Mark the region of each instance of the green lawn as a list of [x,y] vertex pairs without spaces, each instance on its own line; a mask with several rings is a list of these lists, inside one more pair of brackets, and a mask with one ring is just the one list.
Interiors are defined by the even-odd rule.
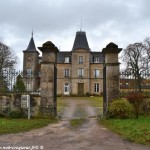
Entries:
[[97,107],[103,107],[103,97],[97,96],[92,96],[90,97],[58,97],[57,100],[57,104],[58,108],[60,106],[65,106],[66,104],[65,99],[69,99],[69,98],[77,100],[86,100],[90,101],[91,105]]
[[136,119],[105,119],[100,120],[100,123],[107,127],[111,130],[117,133],[124,138],[132,142],[134,142],[142,144],[146,144],[150,145],[150,117],[148,117],[140,116],[138,120]]
[[92,96],[94,97],[87,97],[89,98],[86,98],[90,100],[92,106],[97,107],[103,107],[103,97],[96,97]]
[[58,121],[55,119],[29,119],[31,120],[25,119],[10,119],[0,118],[0,134],[3,134],[16,133],[28,131],[32,129],[40,128],[46,126],[51,123],[55,123]]

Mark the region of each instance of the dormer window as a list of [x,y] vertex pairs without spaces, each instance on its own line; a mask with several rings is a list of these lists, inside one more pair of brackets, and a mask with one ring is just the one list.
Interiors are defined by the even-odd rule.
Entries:
[[99,56],[94,56],[94,63],[99,63],[100,61]]
[[67,57],[69,56],[65,57],[65,62],[63,63],[69,63],[70,61],[69,62],[69,57]]

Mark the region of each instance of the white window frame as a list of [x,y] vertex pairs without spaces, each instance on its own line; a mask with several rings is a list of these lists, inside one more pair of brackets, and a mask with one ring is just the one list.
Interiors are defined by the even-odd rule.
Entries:
[[78,71],[78,75],[80,78],[84,77],[84,69],[83,68],[79,68]]
[[32,91],[32,83],[27,83],[26,86],[27,91]]
[[100,76],[100,72],[99,69],[94,69],[94,77],[97,78]]
[[65,68],[64,71],[64,77],[67,77],[65,78],[69,77],[69,72],[70,74],[69,69],[70,68]]
[[65,59],[64,63],[69,63],[70,61],[70,57],[66,56]]
[[64,86],[64,95],[69,95],[70,88],[69,83],[65,83]]
[[79,56],[78,58],[78,62],[79,64],[83,64],[83,56]]
[[94,63],[99,63],[100,61],[100,60],[99,56],[94,56]]
[[98,83],[94,83],[94,93],[99,93],[100,91],[100,84]]

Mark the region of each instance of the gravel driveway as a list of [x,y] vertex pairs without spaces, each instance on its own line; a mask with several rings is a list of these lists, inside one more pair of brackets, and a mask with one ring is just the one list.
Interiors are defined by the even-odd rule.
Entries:
[[[0,148],[2,147],[4,148],[9,146],[10,149],[14,148],[23,149],[38,150],[42,149],[47,150],[150,150],[150,147],[148,147],[136,144],[130,143],[127,141],[122,140],[120,137],[112,133],[102,126],[97,124],[96,113],[95,108],[91,107],[88,101],[86,100],[77,100],[69,98],[66,98],[67,106],[61,114],[59,114],[61,118],[60,122],[56,124],[52,124],[46,127],[39,129],[33,130],[29,132],[16,134],[1,135],[0,138]],[[76,118],[80,118],[81,117],[85,117],[87,120],[82,126],[76,129],[71,128],[70,123],[70,119]]]

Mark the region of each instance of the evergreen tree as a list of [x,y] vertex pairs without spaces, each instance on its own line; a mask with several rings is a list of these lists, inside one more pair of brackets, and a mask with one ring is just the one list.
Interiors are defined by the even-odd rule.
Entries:
[[14,91],[18,93],[22,93],[25,92],[26,89],[21,75],[20,74],[17,76],[17,80],[15,85],[14,86]]

